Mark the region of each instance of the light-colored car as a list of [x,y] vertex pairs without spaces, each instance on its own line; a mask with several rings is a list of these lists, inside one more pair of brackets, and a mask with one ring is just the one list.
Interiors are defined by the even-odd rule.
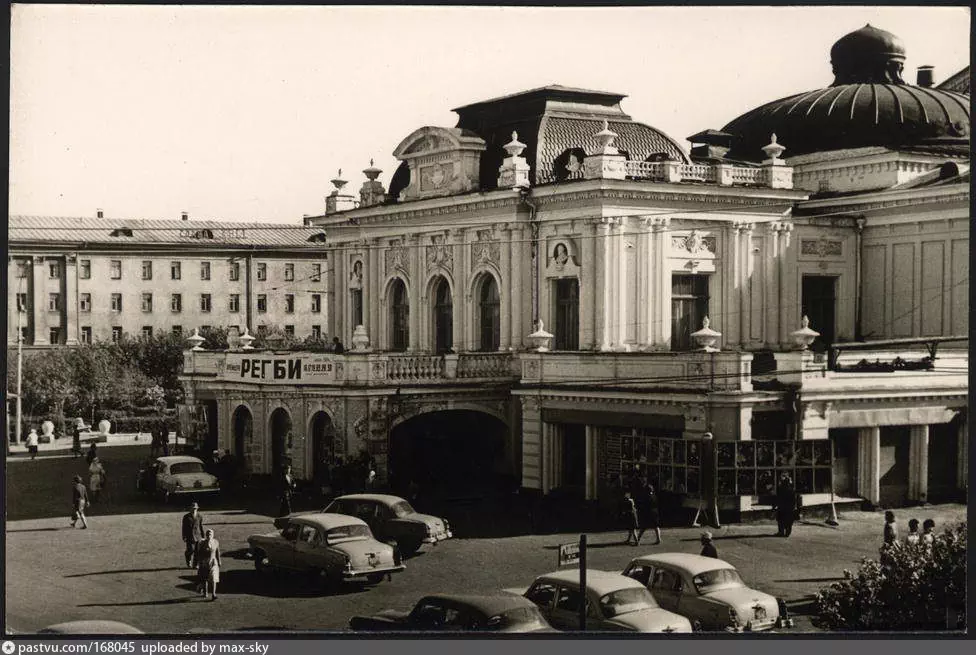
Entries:
[[81,635],[88,634],[111,635],[134,634],[144,634],[141,630],[127,624],[111,620],[78,620],[51,625],[40,630],[38,634],[77,634]]
[[703,630],[737,632],[767,630],[777,626],[780,618],[780,603],[774,596],[750,588],[745,584],[734,566],[722,560],[687,553],[663,553],[636,557],[622,573],[646,586],[661,606],[685,616]]
[[[424,544],[434,544],[451,538],[452,534],[448,523],[445,519],[416,512],[409,502],[398,496],[382,494],[352,494],[335,498],[322,512],[356,517],[366,522],[377,539],[387,542],[396,541],[401,554],[405,556],[413,554]],[[275,526],[281,528],[293,517],[314,514],[307,512],[300,512],[276,519]]]
[[524,597],[504,592],[497,592],[490,594],[436,594],[422,597],[411,611],[384,610],[370,616],[354,616],[350,621],[350,628],[356,631],[383,632],[487,632],[500,633],[555,632],[542,616],[537,606]]
[[365,522],[355,518],[336,514],[316,513],[292,518],[282,531],[247,537],[249,550],[259,571],[271,568],[285,569],[316,575],[326,586],[335,587],[344,582],[380,583],[386,575],[405,570],[392,546],[376,540]]
[[219,482],[217,477],[207,472],[201,459],[189,456],[165,456],[154,459],[149,467],[141,469],[137,481],[137,488],[143,492],[158,495],[167,500],[172,496],[194,495],[219,492]]
[[[651,633],[692,633],[692,625],[687,618],[661,608],[642,583],[617,573],[587,569],[585,597],[587,606],[586,631],[625,631]],[[579,630],[580,603],[584,600],[580,590],[579,569],[568,569],[539,576],[523,595],[536,604],[543,615],[555,629],[570,631]]]

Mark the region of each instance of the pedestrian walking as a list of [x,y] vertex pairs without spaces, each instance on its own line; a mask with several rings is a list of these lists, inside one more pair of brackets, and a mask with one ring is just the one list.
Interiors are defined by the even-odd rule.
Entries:
[[782,473],[776,492],[775,508],[776,512],[778,529],[777,536],[788,537],[791,535],[792,529],[796,516],[796,495],[795,488],[791,479],[788,474]]
[[889,510],[885,512],[885,523],[883,531],[883,542],[886,547],[893,544],[898,540],[896,518],[893,511]]
[[91,465],[94,460],[98,457],[97,452],[97,443],[93,441],[90,445],[86,458],[89,465]]
[[659,545],[661,541],[659,502],[653,485],[645,484],[637,502],[637,507],[640,529],[637,535],[637,543],[639,544],[646,530],[653,530],[657,540],[651,545]]
[[205,597],[210,594],[212,602],[217,599],[216,589],[219,581],[221,558],[218,540],[214,536],[213,529],[207,529],[203,538],[197,545],[195,555],[198,568],[199,584],[199,593]]
[[74,430],[73,429],[72,448],[72,452],[75,458],[82,456],[81,437],[82,432],[91,429],[87,426],[86,426],[82,418],[77,418]]
[[917,518],[911,518],[908,523],[908,527],[909,531],[905,538],[905,543],[909,545],[916,545],[920,543],[919,522]]
[[85,512],[88,502],[88,497],[87,490],[80,475],[73,476],[72,499],[73,512],[70,526],[74,528],[79,518],[82,523],[82,529],[88,528]]
[[104,488],[106,480],[106,474],[104,466],[99,457],[95,456],[89,466],[89,489],[92,502],[98,501],[101,493]]
[[36,458],[38,451],[38,436],[35,429],[31,428],[26,439],[25,444],[32,460]]
[[170,452],[169,441],[169,430],[165,421],[161,421],[159,425],[160,441],[160,445],[163,456],[169,456]]
[[195,556],[199,542],[205,538],[205,533],[202,514],[199,511],[199,507],[198,503],[194,501],[190,506],[189,511],[182,517],[182,536],[185,546],[185,559],[188,568],[193,568],[196,562]]
[[291,471],[293,467],[286,465],[279,480],[279,497],[280,503],[279,516],[286,516],[291,514],[291,501],[295,486]]
[[920,542],[927,547],[931,548],[935,540],[935,521],[930,518],[924,521],[922,525],[922,533],[920,538]]
[[700,541],[702,545],[702,549],[700,555],[704,557],[709,557],[718,559],[718,555],[717,550],[712,541],[712,533],[706,531],[701,534]]
[[621,517],[628,531],[626,541],[627,545],[638,545],[638,538],[637,534],[638,524],[638,517],[636,505],[629,490],[624,492],[621,508]]

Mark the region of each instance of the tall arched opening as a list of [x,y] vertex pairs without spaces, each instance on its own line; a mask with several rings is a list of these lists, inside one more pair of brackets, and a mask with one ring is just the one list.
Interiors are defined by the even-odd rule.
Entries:
[[314,480],[327,480],[331,468],[334,464],[335,450],[335,429],[331,418],[325,411],[319,411],[311,418],[310,431],[312,447],[312,475]]
[[253,433],[253,418],[249,409],[245,406],[241,405],[235,410],[232,418],[233,434],[233,455],[240,461],[244,461],[247,445],[251,441]]
[[434,352],[439,354],[450,351],[453,347],[453,306],[450,285],[444,277],[438,276],[433,286],[433,315],[432,319],[434,341],[433,346]]
[[270,420],[272,475],[276,474],[280,472],[284,466],[290,464],[290,459],[286,456],[287,450],[287,442],[292,429],[292,422],[287,410],[278,407],[271,415]]

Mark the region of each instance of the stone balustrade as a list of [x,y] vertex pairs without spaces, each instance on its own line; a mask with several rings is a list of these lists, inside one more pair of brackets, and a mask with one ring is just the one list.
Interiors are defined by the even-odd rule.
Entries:
[[422,354],[392,354],[387,356],[388,363],[387,370],[387,379],[393,382],[431,382],[440,380],[445,378],[445,360],[444,356]]
[[744,185],[759,186],[768,186],[776,188],[792,188],[792,168],[784,166],[766,167],[743,167],[726,164],[709,165],[705,164],[685,164],[678,162],[654,162],[626,161],[624,164],[627,177],[636,180],[644,180],[676,183],[681,182],[695,182],[715,184],[722,186]]

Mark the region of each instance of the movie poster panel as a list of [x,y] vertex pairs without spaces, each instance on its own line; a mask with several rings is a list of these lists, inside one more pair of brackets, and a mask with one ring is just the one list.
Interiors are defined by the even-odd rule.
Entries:
[[757,491],[756,480],[757,470],[752,468],[738,469],[737,479],[738,495],[756,495]]
[[690,467],[699,467],[701,464],[701,445],[696,441],[689,441],[685,443],[687,450],[687,465]]
[[734,469],[718,469],[717,486],[717,491],[719,495],[736,495],[736,473]]
[[814,489],[814,472],[812,468],[798,468],[796,472],[795,488],[798,493],[805,494],[813,493]]
[[757,495],[762,496],[770,496],[775,494],[776,488],[776,482],[775,471],[772,469],[759,469],[757,472]]
[[756,444],[756,461],[758,467],[773,467],[775,463],[775,442],[767,441],[757,441]]
[[730,468],[735,466],[735,450],[736,442],[717,442],[715,446],[717,454],[717,465],[721,468]]

